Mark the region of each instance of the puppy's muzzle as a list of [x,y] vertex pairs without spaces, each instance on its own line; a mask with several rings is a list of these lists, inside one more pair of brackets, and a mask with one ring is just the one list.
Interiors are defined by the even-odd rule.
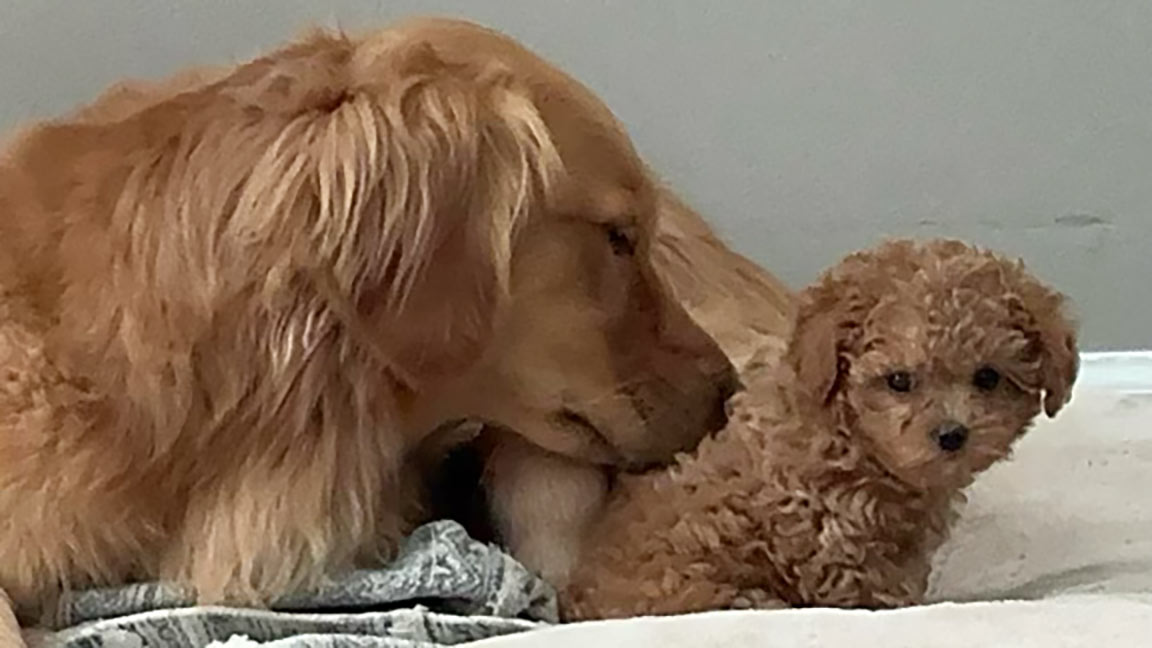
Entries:
[[969,436],[969,429],[965,426],[954,421],[950,421],[942,424],[935,429],[932,434],[934,440],[940,449],[949,453],[954,453],[959,451],[965,446]]

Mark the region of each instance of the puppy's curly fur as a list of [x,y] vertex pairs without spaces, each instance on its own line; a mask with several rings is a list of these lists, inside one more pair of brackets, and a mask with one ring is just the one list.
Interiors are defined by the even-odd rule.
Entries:
[[924,593],[932,553],[944,539],[962,490],[976,475],[1004,457],[1042,409],[1052,416],[1065,404],[1078,369],[1074,328],[1062,312],[1063,297],[1040,284],[1019,264],[951,240],[920,243],[899,240],[847,258],[801,295],[800,313],[789,344],[767,345],[744,371],[747,390],[733,399],[730,426],[670,469],[623,479],[587,540],[581,560],[562,598],[567,619],[678,613],[730,607],[827,606],[876,608],[918,603]]

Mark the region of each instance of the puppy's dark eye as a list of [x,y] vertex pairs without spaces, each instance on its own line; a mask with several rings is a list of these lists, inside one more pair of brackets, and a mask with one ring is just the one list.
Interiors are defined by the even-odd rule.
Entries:
[[1001,376],[995,369],[986,366],[978,369],[974,374],[972,380],[973,385],[979,389],[985,391],[991,391],[997,387],[1000,381]]
[[625,231],[621,227],[610,225],[606,227],[607,238],[614,254],[618,256],[632,256],[635,252],[635,244]]
[[911,374],[906,371],[896,371],[886,375],[886,382],[888,386],[892,391],[904,393],[908,392],[912,389],[913,381]]

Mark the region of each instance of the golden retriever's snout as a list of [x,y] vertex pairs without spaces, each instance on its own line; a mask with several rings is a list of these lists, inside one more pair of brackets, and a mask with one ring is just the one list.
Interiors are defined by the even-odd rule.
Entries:
[[697,367],[703,379],[703,391],[706,399],[710,399],[703,408],[705,415],[703,421],[703,431],[701,437],[719,430],[727,424],[728,418],[727,401],[742,388],[738,373],[727,357],[715,342],[700,331],[704,338],[698,350],[699,356]]
[[696,393],[695,398],[690,398],[683,402],[688,408],[688,416],[684,417],[684,424],[695,426],[696,430],[688,429],[683,432],[686,449],[694,448],[700,439],[724,427],[728,421],[727,402],[741,387],[737,371],[715,341],[700,329],[693,327],[692,333],[696,334],[693,345],[688,352],[696,356],[695,376],[683,376],[684,384],[690,393]]
[[622,443],[617,446],[632,467],[644,467],[667,462],[677,453],[692,450],[705,437],[724,427],[728,421],[727,401],[741,386],[735,369],[719,349],[709,339],[708,344],[688,356],[682,348],[655,358],[648,378],[625,389],[645,428],[640,437],[646,443]]

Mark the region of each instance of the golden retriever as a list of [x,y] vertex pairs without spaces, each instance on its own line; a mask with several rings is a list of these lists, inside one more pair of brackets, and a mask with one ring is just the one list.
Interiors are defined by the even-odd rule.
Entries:
[[121,87],[71,117],[33,126],[8,146],[0,165],[0,581],[21,618],[33,619],[64,589],[159,577],[195,586],[201,600],[260,604],[350,566],[382,559],[422,513],[412,453],[434,430],[467,419],[514,429],[528,448],[509,470],[497,517],[540,571],[563,572],[566,558],[542,551],[596,510],[555,501],[543,512],[518,489],[535,479],[549,482],[576,504],[595,500],[601,469],[663,463],[724,423],[723,403],[736,386],[732,367],[714,341],[692,322],[656,270],[655,231],[662,208],[694,219],[654,180],[614,117],[587,89],[508,38],[469,23],[425,18],[359,37],[320,32],[247,64],[151,86]]

